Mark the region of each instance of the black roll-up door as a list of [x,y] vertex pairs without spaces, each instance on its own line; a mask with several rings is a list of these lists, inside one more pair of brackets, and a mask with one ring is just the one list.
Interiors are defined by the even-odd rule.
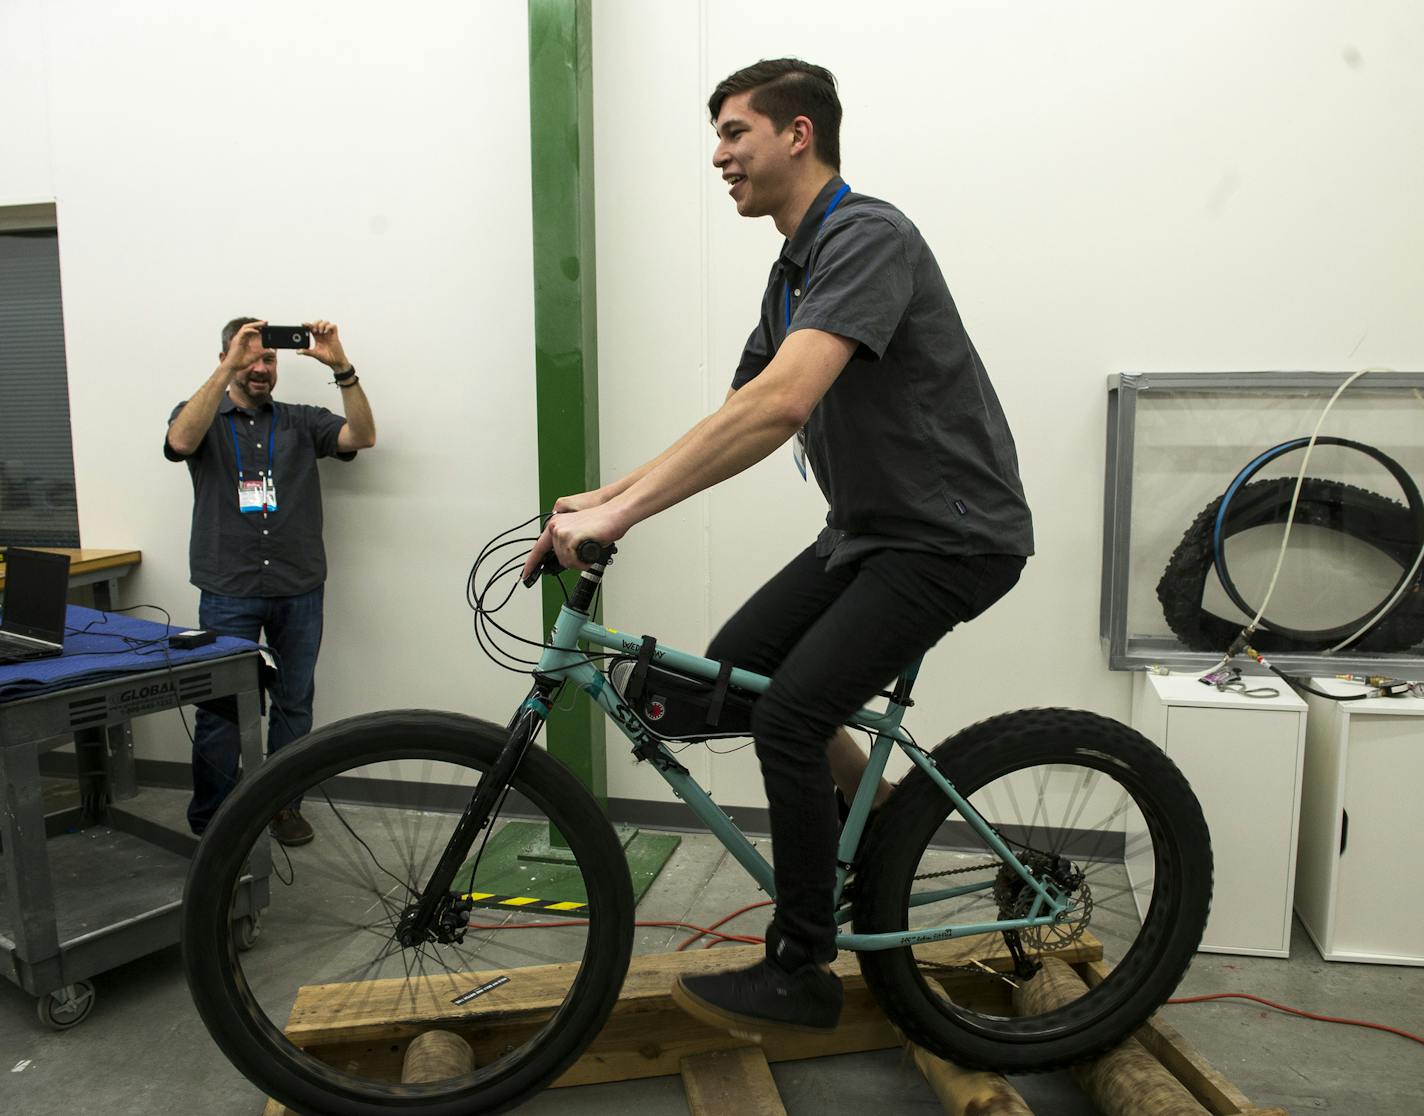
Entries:
[[79,546],[79,536],[73,462],[57,239],[54,229],[0,233],[0,545]]

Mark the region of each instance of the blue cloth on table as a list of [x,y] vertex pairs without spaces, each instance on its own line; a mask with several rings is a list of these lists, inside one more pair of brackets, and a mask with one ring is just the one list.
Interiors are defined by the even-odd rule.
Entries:
[[63,655],[0,666],[0,702],[12,701],[108,679],[118,675],[166,669],[206,659],[219,658],[258,649],[250,640],[221,636],[213,643],[194,649],[172,649],[166,644],[169,634],[187,630],[124,615],[103,612],[71,605],[67,609]]

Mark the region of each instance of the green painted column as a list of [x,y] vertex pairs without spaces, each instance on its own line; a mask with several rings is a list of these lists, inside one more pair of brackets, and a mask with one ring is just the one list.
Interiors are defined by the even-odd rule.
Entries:
[[[529,37],[534,286],[540,507],[547,511],[559,496],[589,490],[600,485],[596,331],[591,0],[528,0]],[[572,712],[549,719],[548,750],[570,767],[606,807],[605,720],[582,692]],[[543,584],[544,631],[552,626],[564,598],[557,585],[547,578]]]

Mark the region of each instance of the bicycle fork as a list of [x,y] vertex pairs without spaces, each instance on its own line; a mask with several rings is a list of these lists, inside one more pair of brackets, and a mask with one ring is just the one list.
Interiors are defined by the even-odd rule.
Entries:
[[462,940],[473,901],[452,896],[453,881],[479,834],[492,823],[499,805],[557,696],[558,682],[538,681],[511,721],[509,734],[499,756],[479,783],[464,810],[436,866],[416,902],[405,910],[394,934],[401,947],[412,948],[432,939],[443,942]]

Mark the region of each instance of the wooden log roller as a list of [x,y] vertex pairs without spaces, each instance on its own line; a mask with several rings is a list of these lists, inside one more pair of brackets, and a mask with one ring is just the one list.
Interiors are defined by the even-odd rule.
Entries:
[[409,1043],[402,1065],[401,1082],[406,1083],[440,1081],[470,1073],[475,1067],[474,1053],[468,1042],[459,1035],[444,1030],[429,1030],[420,1034]]
[[[1079,1086],[1101,1110],[1104,1116],[1140,1116],[1143,1112],[1157,1116],[1208,1116],[1208,1112],[1176,1078],[1135,1038],[1130,1038],[1092,1062],[1074,1067],[1072,1073]],[[1015,993],[1015,1005],[1020,1014],[1035,1014],[1049,1011],[1078,999],[1088,990],[1085,983],[1069,965],[1055,958],[1045,958],[1042,970],[1030,981],[1020,984]]]
[[1035,1116],[1015,1087],[997,1073],[968,1070],[941,1059],[918,1046],[909,1043],[916,1064],[938,1097],[949,1116]]

